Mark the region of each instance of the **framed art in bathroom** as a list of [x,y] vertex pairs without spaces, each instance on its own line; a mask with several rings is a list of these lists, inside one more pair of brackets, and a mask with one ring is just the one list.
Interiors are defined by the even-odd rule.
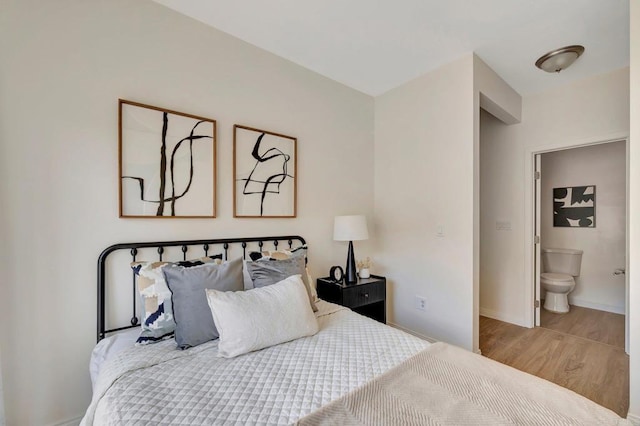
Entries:
[[566,227],[595,228],[596,222],[596,185],[590,185],[588,186],[582,186],[553,188],[553,227]]
[[120,99],[119,104],[119,214],[121,218],[216,218],[216,121],[211,119]]

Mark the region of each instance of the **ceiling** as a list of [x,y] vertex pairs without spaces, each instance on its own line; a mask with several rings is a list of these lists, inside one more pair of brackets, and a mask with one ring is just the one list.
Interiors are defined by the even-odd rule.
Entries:
[[[153,0],[159,3],[341,83],[368,94],[376,96],[471,52],[478,55],[520,94],[526,95],[629,65],[629,0],[319,0]],[[538,57],[547,52],[570,44],[583,44],[587,50],[570,68],[558,74],[550,74],[537,69],[534,64]]]

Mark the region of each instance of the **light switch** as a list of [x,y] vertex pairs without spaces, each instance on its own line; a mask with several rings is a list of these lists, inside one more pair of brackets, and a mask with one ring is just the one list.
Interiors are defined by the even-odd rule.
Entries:
[[511,222],[509,221],[496,221],[496,230],[509,231],[511,230]]

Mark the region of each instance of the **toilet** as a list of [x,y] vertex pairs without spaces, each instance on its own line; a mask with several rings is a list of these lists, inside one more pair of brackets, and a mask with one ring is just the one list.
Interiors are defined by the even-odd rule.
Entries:
[[567,313],[570,309],[568,302],[568,295],[575,287],[575,282],[574,277],[579,277],[583,250],[552,248],[542,248],[542,260],[543,272],[540,278],[541,287],[546,291],[545,301],[543,306],[546,310],[557,313]]

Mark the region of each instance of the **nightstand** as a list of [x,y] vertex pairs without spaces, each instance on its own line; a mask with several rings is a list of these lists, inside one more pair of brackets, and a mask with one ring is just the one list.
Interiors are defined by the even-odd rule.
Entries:
[[330,278],[321,278],[317,279],[317,290],[319,298],[329,302],[334,303],[350,308],[354,311],[363,315],[386,324],[386,277],[371,275],[371,277],[366,279],[359,279],[355,284],[336,283]]

